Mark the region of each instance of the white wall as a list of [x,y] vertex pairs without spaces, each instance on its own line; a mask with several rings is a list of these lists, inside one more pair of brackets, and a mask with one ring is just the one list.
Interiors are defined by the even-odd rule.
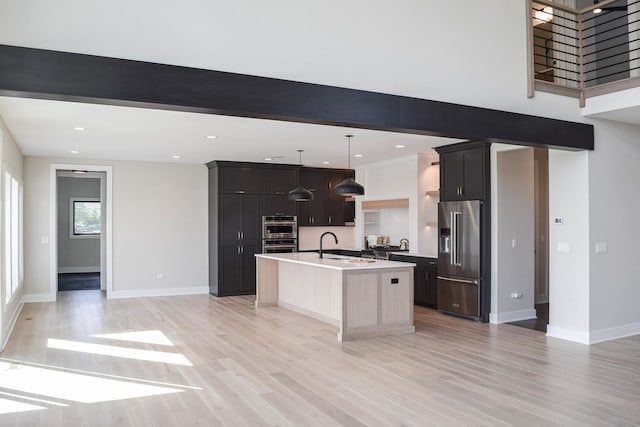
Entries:
[[[0,283],[2,283],[0,295],[0,351],[3,349],[18,316],[22,308],[22,296],[24,289],[24,285],[20,286],[15,292],[8,305],[6,302],[4,279],[4,269],[0,270],[3,273],[0,278]],[[12,136],[1,117],[0,118],[0,144],[1,148],[0,159],[0,164],[8,166],[15,177],[23,181],[23,157]],[[2,254],[2,260],[4,260],[4,244],[0,244],[0,254]],[[0,176],[0,185],[4,186],[4,172]],[[3,212],[5,202],[3,199],[0,206]],[[0,195],[5,194],[1,190]],[[0,238],[0,242],[4,241]],[[0,263],[1,266],[5,263]]]
[[[549,150],[549,214],[550,218],[549,233],[549,278],[550,286],[549,323],[546,335],[585,343],[589,343],[589,281],[590,275],[589,252],[589,153]],[[556,224],[554,218],[562,218],[563,224]],[[561,252],[559,245],[565,246]]]
[[380,235],[390,235],[390,243],[398,245],[401,238],[408,238],[410,242],[410,251],[427,255],[433,255],[437,253],[437,227],[432,225],[428,226],[427,222],[437,221],[437,209],[438,197],[425,195],[427,188],[432,188],[435,184],[430,180],[437,179],[437,175],[427,173],[431,163],[438,160],[438,154],[419,153],[411,156],[364,165],[356,168],[356,180],[365,187],[365,195],[356,199],[356,242],[359,248],[363,248],[364,228],[362,222],[362,200],[409,199],[409,207],[401,209],[380,209]]
[[57,183],[58,213],[57,217],[58,227],[58,273],[73,272],[100,272],[100,236],[94,236],[82,238],[70,238],[70,231],[71,214],[70,203],[71,198],[92,198],[100,201],[100,178],[78,178],[57,176]]
[[[495,226],[492,243],[495,248],[494,256],[497,260],[497,274],[493,275],[492,292],[492,302],[490,318],[492,323],[500,323],[535,318],[534,301],[535,294],[534,287],[535,270],[534,239],[534,150],[530,148],[514,149],[496,151],[503,147],[494,148],[496,165],[495,170],[497,187],[493,193],[495,208],[492,213]],[[523,298],[515,299],[511,297],[512,293],[521,293]]]
[[[596,128],[597,149],[589,154],[589,235],[588,250],[590,257],[589,281],[590,285],[589,326],[591,342],[640,333],[640,277],[638,273],[638,256],[640,252],[640,199],[638,190],[640,163],[640,126],[626,125],[614,122],[600,121]],[[608,252],[595,254],[595,244],[605,242]]]
[[[82,161],[77,163],[108,165],[113,167],[113,297],[208,292],[208,243],[207,168],[202,165],[115,161]],[[49,244],[42,241],[42,237],[51,238],[52,231],[49,227],[49,195],[50,163],[68,163],[69,160],[33,157],[25,157],[25,164],[25,292],[32,301],[49,293],[50,287],[50,269]]]
[[356,245],[355,238],[355,227],[299,227],[298,236],[298,242],[299,250],[318,250],[320,236],[327,231],[333,232],[338,237],[338,244],[335,244],[334,239],[330,236],[326,236],[323,241],[323,249],[332,249],[336,248],[347,249],[355,249],[361,247]]

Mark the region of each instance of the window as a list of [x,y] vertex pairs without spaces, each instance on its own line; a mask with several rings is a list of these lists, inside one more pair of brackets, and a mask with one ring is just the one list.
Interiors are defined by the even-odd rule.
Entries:
[[93,237],[99,237],[101,233],[101,205],[100,201],[95,199],[70,198],[70,238]]
[[5,274],[4,281],[6,302],[9,302],[23,281],[24,276],[23,259],[23,185],[7,170],[5,170],[4,201],[4,246],[5,252],[4,264]]

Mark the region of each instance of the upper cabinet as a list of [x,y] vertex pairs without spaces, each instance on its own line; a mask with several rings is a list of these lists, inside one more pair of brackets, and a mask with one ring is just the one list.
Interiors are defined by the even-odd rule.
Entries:
[[288,199],[288,193],[297,186],[298,172],[298,167],[289,167],[279,168],[264,168],[262,171],[262,215],[268,216],[289,215],[297,215],[297,210],[296,202]]
[[223,193],[248,194],[260,194],[261,190],[261,169],[248,166],[232,166],[226,164],[227,167],[220,168],[220,192]]
[[311,191],[314,195],[314,200],[307,202],[299,202],[298,215],[298,224],[301,226],[345,226],[345,219],[350,219],[349,223],[353,222],[351,212],[344,197],[334,194],[335,186],[347,178],[355,175],[354,170],[346,170],[315,168],[302,168],[300,171],[300,185]]
[[488,179],[489,143],[464,143],[441,147],[437,149],[440,155],[440,201],[471,200],[485,200],[489,183]]

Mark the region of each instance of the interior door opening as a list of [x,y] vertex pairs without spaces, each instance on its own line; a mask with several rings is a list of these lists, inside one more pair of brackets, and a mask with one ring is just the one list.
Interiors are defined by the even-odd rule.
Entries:
[[112,287],[111,272],[111,232],[112,166],[69,164],[52,164],[50,178],[50,261],[50,285],[49,300],[56,301],[58,292],[87,290],[102,291],[108,299]]

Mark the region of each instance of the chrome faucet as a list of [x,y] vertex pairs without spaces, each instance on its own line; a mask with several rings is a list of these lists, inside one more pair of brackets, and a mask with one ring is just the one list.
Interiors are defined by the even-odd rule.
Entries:
[[409,250],[409,240],[405,238],[404,238],[400,240],[400,250]]
[[325,232],[320,236],[320,240],[319,257],[321,260],[323,257],[323,237],[328,234],[333,236],[335,240],[335,243],[338,244],[338,240],[336,235],[332,232]]

